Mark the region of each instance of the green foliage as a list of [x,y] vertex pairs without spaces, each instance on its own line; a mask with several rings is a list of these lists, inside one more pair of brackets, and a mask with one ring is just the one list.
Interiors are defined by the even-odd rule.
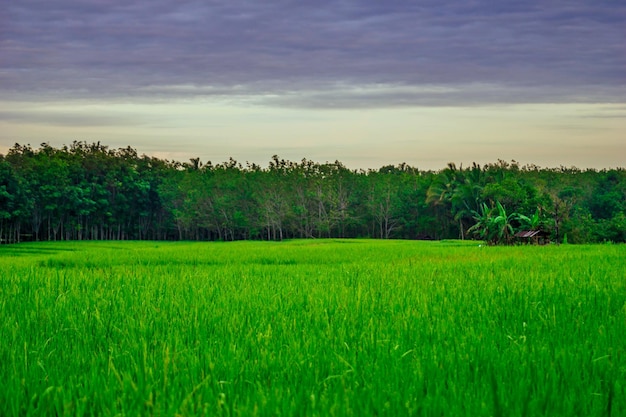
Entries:
[[[501,161],[483,166],[458,167],[452,163],[439,172],[425,172],[404,164],[385,166],[377,170],[349,170],[338,161],[320,164],[306,159],[296,163],[273,156],[267,168],[248,163],[244,166],[233,159],[220,164],[204,163],[198,158],[182,163],[141,156],[131,147],[114,150],[98,143],[75,142],[58,150],[45,143],[37,149],[17,144],[0,160],[0,243],[30,240],[280,240],[291,238],[356,237],[419,239],[435,239],[479,237],[494,243],[508,243],[515,229],[523,227],[548,233],[557,243],[566,232],[571,243],[626,241],[623,218],[626,214],[626,173],[623,169],[605,171],[581,170],[571,168],[545,169]],[[492,224],[484,230],[474,222],[485,215]],[[484,202],[494,213],[484,213]],[[505,208],[516,215],[499,212]]]
[[182,415],[335,416],[405,415],[470,416],[510,415],[591,416],[620,415],[626,408],[626,284],[623,278],[624,245],[581,245],[530,247],[480,247],[474,242],[449,241],[431,242],[315,239],[278,242],[195,243],[183,242],[44,242],[0,246],[0,416]]
[[531,219],[518,213],[513,213],[507,214],[506,210],[500,202],[496,200],[495,207],[488,209],[486,203],[482,203],[480,207],[480,212],[474,212],[475,225],[469,228],[468,232],[473,233],[481,239],[491,244],[510,244],[515,232],[514,223],[532,225],[534,220],[539,226],[539,216],[537,211],[536,218]]

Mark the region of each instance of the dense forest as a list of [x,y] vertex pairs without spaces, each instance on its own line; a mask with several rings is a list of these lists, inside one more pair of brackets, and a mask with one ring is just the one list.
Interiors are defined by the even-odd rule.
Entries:
[[75,142],[58,150],[46,143],[37,148],[16,144],[4,155],[0,155],[0,242],[7,243],[34,240],[235,240],[246,239],[277,240],[293,238],[354,237],[416,239],[479,239],[494,243],[515,242],[514,233],[519,230],[541,230],[554,242],[626,242],[626,170],[622,168],[606,170],[583,170],[571,167],[547,168],[502,161],[480,166],[458,167],[452,164],[439,171],[421,171],[404,163],[375,170],[349,170],[341,162],[319,163],[308,160],[294,162],[272,157],[266,168],[233,160],[214,165],[194,159],[184,163],[140,155],[131,147],[114,150],[99,143]]

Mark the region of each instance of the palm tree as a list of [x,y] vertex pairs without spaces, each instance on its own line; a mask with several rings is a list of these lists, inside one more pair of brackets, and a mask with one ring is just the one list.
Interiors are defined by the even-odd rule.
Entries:
[[466,225],[471,219],[476,210],[480,210],[479,199],[482,188],[480,184],[474,182],[470,176],[463,176],[461,175],[457,177],[457,181],[454,189],[450,197],[451,205],[451,210],[454,216],[454,220],[458,222],[461,236],[461,239],[464,239]]
[[433,181],[429,187],[426,194],[426,203],[432,205],[435,210],[436,215],[440,220],[440,224],[442,224],[445,231],[447,231],[443,233],[447,234],[452,216],[451,211],[451,201],[455,186],[455,178],[456,168],[454,164],[450,163],[447,168],[442,171],[435,176]]

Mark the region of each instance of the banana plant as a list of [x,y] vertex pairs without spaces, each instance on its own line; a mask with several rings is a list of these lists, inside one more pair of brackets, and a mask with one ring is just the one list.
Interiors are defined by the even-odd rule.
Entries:
[[468,231],[472,233],[490,244],[498,244],[503,243],[510,244],[514,233],[513,222],[530,222],[529,218],[518,213],[507,214],[505,207],[497,200],[495,207],[489,209],[485,202],[481,204],[479,212],[475,211],[473,217],[476,222]]
[[514,230],[513,228],[512,221],[519,220],[521,215],[517,213],[512,213],[507,215],[506,210],[499,201],[496,201],[497,214],[494,218],[493,221],[497,243],[503,242],[509,244],[514,234]]
[[479,211],[472,211],[473,217],[476,223],[468,229],[468,233],[471,233],[485,241],[489,241],[490,239],[489,232],[491,228],[492,218],[491,214],[492,212],[484,202],[479,205]]

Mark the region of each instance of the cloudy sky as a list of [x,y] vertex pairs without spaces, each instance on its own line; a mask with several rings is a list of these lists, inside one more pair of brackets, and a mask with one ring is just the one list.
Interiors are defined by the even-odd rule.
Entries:
[[530,0],[526,1],[436,0],[200,1],[174,0],[0,0],[0,154],[16,143],[63,145],[75,140],[98,141],[113,148],[132,146],[141,153],[184,162],[193,156],[216,163],[232,158],[266,165],[273,154],[292,160],[341,161],[351,168],[372,168],[405,162],[422,169],[441,169],[449,162],[465,164],[515,160],[549,167],[570,166],[599,168],[626,167],[626,2],[621,0]]

